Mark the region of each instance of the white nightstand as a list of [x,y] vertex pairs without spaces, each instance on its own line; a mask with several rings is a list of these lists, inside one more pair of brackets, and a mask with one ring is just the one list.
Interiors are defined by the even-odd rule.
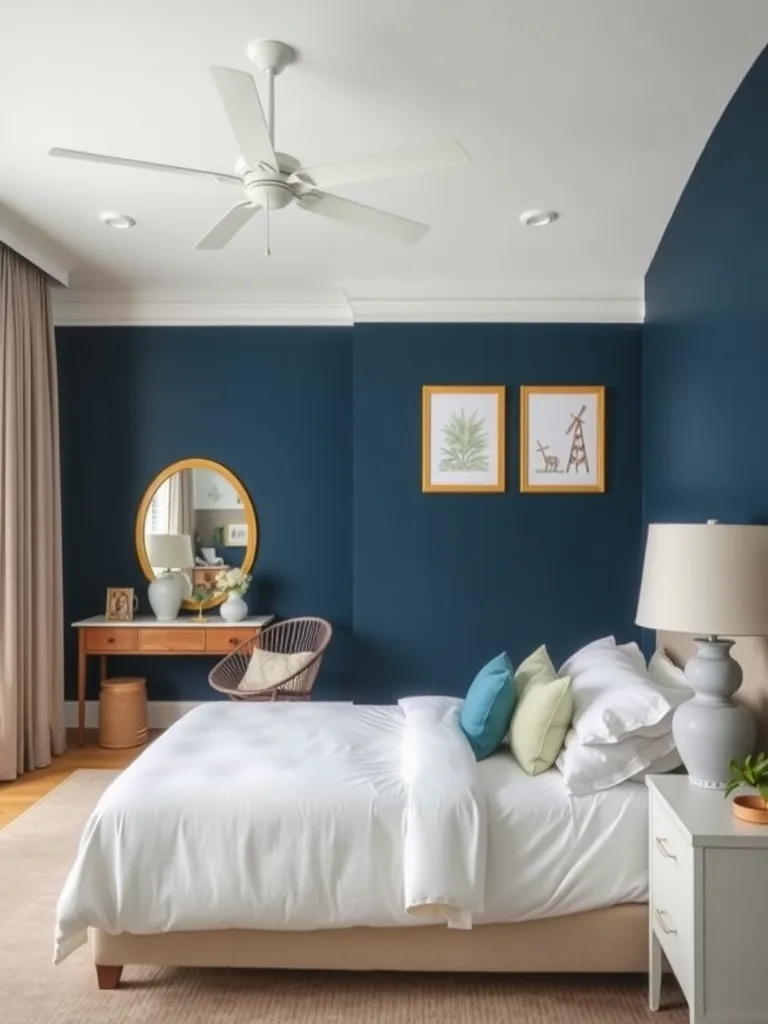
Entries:
[[650,798],[650,939],[649,998],[651,1010],[659,1009],[663,950],[689,1004],[691,1024],[768,1024],[768,984],[766,980],[766,958],[768,954],[768,827],[752,826],[735,819],[723,792],[694,787],[684,775],[656,775],[647,778]]

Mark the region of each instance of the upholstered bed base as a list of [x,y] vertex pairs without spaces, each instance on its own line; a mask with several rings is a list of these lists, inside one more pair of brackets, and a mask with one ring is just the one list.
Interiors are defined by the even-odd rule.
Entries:
[[562,972],[638,973],[648,970],[648,910],[645,904],[627,904],[607,909],[554,918],[501,925],[482,925],[467,931],[450,930],[442,926],[423,926],[408,928],[356,928],[307,932],[239,930],[167,933],[141,936],[124,933],[116,936],[97,930],[90,932],[100,987],[111,988],[118,984],[122,965],[165,965],[199,967],[239,967],[369,971]]

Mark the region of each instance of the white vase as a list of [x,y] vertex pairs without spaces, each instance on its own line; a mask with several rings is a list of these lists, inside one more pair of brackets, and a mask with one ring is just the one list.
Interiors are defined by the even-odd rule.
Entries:
[[226,600],[220,605],[220,614],[223,619],[229,622],[236,622],[245,618],[248,613],[248,608],[246,603],[242,596],[235,591],[230,591]]

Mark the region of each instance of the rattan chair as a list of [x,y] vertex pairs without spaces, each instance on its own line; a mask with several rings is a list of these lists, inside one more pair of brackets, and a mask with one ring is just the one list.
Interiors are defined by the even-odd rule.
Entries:
[[[331,624],[321,618],[305,617],[286,620],[268,627],[236,648],[214,667],[209,676],[210,686],[234,700],[257,701],[308,701],[323,658],[332,636]],[[246,673],[253,653],[257,648],[266,651],[283,654],[311,652],[312,657],[300,670],[265,689],[255,691],[239,690],[238,688]]]

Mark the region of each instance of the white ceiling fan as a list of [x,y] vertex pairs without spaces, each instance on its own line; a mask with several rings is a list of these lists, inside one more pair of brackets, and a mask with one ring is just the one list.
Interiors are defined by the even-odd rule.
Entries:
[[430,230],[427,225],[351,201],[324,191],[328,187],[442,169],[469,163],[469,155],[457,141],[412,150],[365,157],[314,167],[302,167],[294,157],[274,150],[274,78],[295,58],[292,48],[278,41],[257,41],[248,46],[248,56],[264,73],[267,83],[267,117],[264,112],[253,77],[247,73],[224,67],[211,67],[213,81],[241,152],[232,174],[124,158],[56,147],[49,150],[49,155],[176,174],[199,176],[238,186],[244,191],[246,198],[235,204],[194,247],[199,250],[221,250],[261,209],[265,211],[266,233],[266,254],[270,253],[269,212],[295,202],[300,209],[406,244],[418,242]]

